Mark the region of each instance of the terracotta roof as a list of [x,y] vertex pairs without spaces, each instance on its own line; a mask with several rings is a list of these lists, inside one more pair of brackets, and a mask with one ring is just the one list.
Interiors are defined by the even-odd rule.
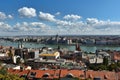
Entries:
[[117,75],[118,80],[120,80],[120,72],[119,72],[115,75]]
[[17,75],[22,76],[23,75],[27,75],[29,72],[29,70],[14,70],[16,69],[12,70],[14,69],[10,69],[9,68],[8,73]]
[[69,76],[76,77],[84,79],[85,78],[85,74],[86,74],[86,78],[93,78],[91,79],[96,78],[101,78],[101,80],[120,80],[120,72],[117,73],[108,71],[95,71],[89,70],[85,72],[81,70],[72,70],[64,69],[58,70],[60,69],[56,70],[29,70],[31,71],[27,70],[16,70],[10,69],[9,68],[8,73],[13,74],[20,75],[18,76],[26,75],[28,76],[28,78],[32,79],[33,77],[38,78],[43,78],[44,79],[45,78],[50,79],[57,78],[61,77],[60,78],[68,77]]
[[48,74],[50,75],[46,78],[54,78],[54,75],[55,71],[53,70],[31,70],[28,76],[29,78],[31,73],[36,73],[35,76],[35,78],[43,78],[44,76],[44,75]]
[[65,77],[70,74],[71,74],[75,77],[80,77],[80,75],[84,75],[84,72],[80,70],[73,70],[64,69],[60,71],[62,72],[61,73],[60,77]]
[[55,78],[59,78],[60,76],[60,70],[58,69],[59,70],[55,70],[54,77]]
[[120,52],[114,52],[113,59],[116,60],[120,60]]
[[96,78],[98,78],[110,80],[116,80],[116,76],[115,72],[105,71],[86,71],[86,78],[93,78],[91,79]]
[[38,78],[44,78],[44,75],[49,74],[46,78],[53,79],[53,78],[57,78],[62,77],[60,78],[65,77],[70,74],[71,74],[75,77],[80,77],[80,75],[84,75],[83,71],[79,70],[72,70],[64,69],[62,70],[31,70],[29,74],[29,78],[30,76],[31,71],[32,72],[36,72],[36,73],[35,77]]

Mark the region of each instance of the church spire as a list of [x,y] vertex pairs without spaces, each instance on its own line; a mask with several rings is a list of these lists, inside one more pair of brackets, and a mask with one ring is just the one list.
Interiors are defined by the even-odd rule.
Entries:
[[76,49],[77,51],[81,51],[79,43],[76,44]]

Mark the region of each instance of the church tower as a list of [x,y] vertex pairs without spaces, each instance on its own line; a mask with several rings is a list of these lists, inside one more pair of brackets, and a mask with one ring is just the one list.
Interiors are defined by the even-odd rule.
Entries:
[[78,51],[81,51],[79,43],[77,43],[75,47],[77,48],[74,50]]

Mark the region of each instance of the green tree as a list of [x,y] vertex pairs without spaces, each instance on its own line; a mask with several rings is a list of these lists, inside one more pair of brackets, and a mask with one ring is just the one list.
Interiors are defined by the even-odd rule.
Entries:
[[120,62],[119,63],[118,61],[117,66],[120,67]]
[[0,70],[0,80],[26,80],[23,78],[21,78],[17,75],[12,74],[8,74],[6,68],[2,67]]
[[11,49],[10,48],[8,55],[9,57],[13,57],[13,54]]
[[20,78],[19,76],[12,74],[6,74],[3,78],[3,80],[26,80],[24,78]]
[[100,65],[98,66],[99,70],[107,70],[107,66],[105,65]]
[[108,66],[109,71],[112,71],[118,68],[117,64],[113,63]]
[[11,49],[10,48],[8,55],[9,58],[10,56],[10,62],[13,62],[13,54]]
[[3,75],[7,74],[7,72],[6,68],[2,67],[0,70],[0,74]]
[[108,65],[108,59],[109,58],[105,57],[103,59],[103,65],[107,65],[106,66]]
[[21,62],[20,63],[20,59],[19,56],[16,60],[16,64],[20,64]]
[[0,76],[0,80],[4,78],[4,77],[1,73]]

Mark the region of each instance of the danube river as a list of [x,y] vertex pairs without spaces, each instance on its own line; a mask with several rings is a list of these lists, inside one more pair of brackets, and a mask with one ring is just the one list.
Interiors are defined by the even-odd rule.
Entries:
[[[93,46],[81,45],[80,47],[82,51],[89,52],[93,52],[93,53],[98,49],[111,50],[118,50],[116,51],[120,50],[120,46],[106,46],[108,45],[104,46]],[[48,47],[56,48],[59,46],[57,45],[48,45],[37,43],[27,42],[23,42],[24,47],[29,48],[35,48]],[[13,42],[1,40],[0,43],[0,45],[7,46],[12,46],[17,48],[18,46],[18,42]],[[58,45],[62,48],[65,48],[69,50],[74,51],[75,50],[75,46],[73,45]]]

